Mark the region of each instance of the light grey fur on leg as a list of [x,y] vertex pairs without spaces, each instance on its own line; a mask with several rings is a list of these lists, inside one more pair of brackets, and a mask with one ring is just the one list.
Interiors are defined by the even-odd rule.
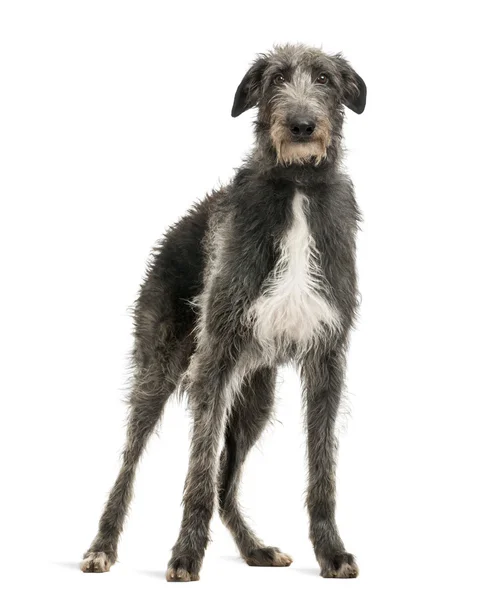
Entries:
[[222,520],[231,532],[243,558],[251,566],[288,566],[293,561],[288,555],[280,552],[278,548],[265,546],[247,524],[239,506],[238,493],[243,464],[250,450],[259,438],[270,418],[274,402],[274,393],[276,372],[275,368],[268,367],[257,370],[249,376],[242,386],[228,420],[225,435],[225,442],[221,457],[219,475],[219,509]]

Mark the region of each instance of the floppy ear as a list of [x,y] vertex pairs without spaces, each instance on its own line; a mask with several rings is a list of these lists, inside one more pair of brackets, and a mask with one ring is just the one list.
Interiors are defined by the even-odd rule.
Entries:
[[352,68],[346,60],[339,56],[337,57],[343,84],[343,92],[342,101],[345,106],[359,115],[364,111],[366,103],[367,89],[364,81]]
[[259,58],[248,71],[239,85],[236,92],[231,113],[231,117],[236,117],[256,105],[259,99],[262,76],[268,62],[263,58]]

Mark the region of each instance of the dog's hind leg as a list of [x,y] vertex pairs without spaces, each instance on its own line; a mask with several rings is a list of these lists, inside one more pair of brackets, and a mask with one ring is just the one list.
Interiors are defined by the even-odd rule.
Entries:
[[239,397],[229,417],[225,434],[225,444],[221,456],[219,476],[219,509],[222,520],[231,532],[237,545],[241,555],[249,566],[289,566],[293,560],[277,548],[265,546],[246,523],[239,505],[237,496],[243,464],[250,450],[257,441],[269,420],[273,409],[276,369],[267,367],[259,369],[250,375],[244,383],[239,393]]
[[135,475],[139,460],[150,436],[158,423],[167,399],[174,391],[182,371],[186,365],[180,349],[171,351],[166,362],[155,357],[147,366],[138,366],[134,384],[129,403],[129,413],[126,444],[122,456],[122,465],[116,481],[112,489],[100,520],[98,533],[84,557],[81,567],[82,572],[106,572],[116,560],[118,543],[132,495]]

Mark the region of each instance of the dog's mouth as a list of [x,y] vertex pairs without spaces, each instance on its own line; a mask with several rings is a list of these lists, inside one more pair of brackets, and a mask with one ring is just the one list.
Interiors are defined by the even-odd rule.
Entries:
[[290,143],[299,144],[308,144],[314,142],[315,140],[313,136],[306,138],[301,138],[297,136],[291,135],[290,142]]
[[285,136],[281,139],[273,140],[277,156],[278,163],[288,166],[292,164],[319,163],[327,159],[327,150],[329,146],[330,140],[326,137],[316,134],[303,139],[291,135]]
[[288,166],[292,164],[297,164],[314,163],[318,164],[327,158],[327,146],[319,139],[302,141],[301,140],[295,141],[291,140],[283,141],[280,145],[276,147],[277,159],[279,163]]

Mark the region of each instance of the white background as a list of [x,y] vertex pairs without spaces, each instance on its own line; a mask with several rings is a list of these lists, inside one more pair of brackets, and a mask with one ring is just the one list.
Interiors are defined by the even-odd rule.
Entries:
[[[495,103],[493,25],[488,2],[212,2],[29,2],[3,1],[0,8],[1,390],[1,586],[10,598],[80,598],[249,597],[418,598],[463,597],[494,598],[495,319],[494,242],[495,197],[494,180]],[[229,536],[216,516],[200,582],[186,586],[167,585],[163,574],[178,531],[188,447],[188,419],[183,406],[170,402],[159,434],[150,443],[137,478],[136,495],[120,548],[120,562],[106,575],[83,575],[76,566],[95,533],[100,511],[117,471],[124,437],[126,364],[132,342],[130,311],[151,246],[195,199],[230,177],[250,147],[253,112],[233,121],[230,110],[235,89],[256,53],[284,41],[301,41],[344,53],[369,86],[368,105],[363,115],[348,114],[346,129],[347,161],[364,215],[358,257],[363,304],[350,352],[347,404],[353,416],[344,419],[338,478],[338,519],[347,548],[357,555],[362,575],[355,581],[321,580],[308,538],[304,506],[305,464],[299,383],[292,372],[281,373],[277,419],[246,464],[242,501],[260,536],[294,556],[290,569],[253,569],[242,563]]]

